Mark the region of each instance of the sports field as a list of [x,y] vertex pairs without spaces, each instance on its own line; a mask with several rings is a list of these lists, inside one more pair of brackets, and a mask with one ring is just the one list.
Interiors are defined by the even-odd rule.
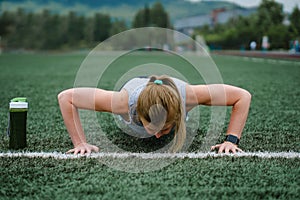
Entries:
[[[247,153],[234,156],[220,155],[213,153],[201,152],[199,147],[208,128],[210,113],[210,107],[200,107],[200,126],[188,152],[183,156],[164,158],[160,155],[140,157],[143,163],[173,161],[166,166],[158,170],[134,173],[118,170],[103,164],[103,160],[114,162],[124,162],[146,154],[138,154],[138,152],[151,152],[156,145],[164,145],[168,137],[158,142],[156,139],[140,140],[130,137],[119,130],[109,114],[97,114],[101,127],[105,130],[110,141],[118,147],[137,154],[127,156],[123,154],[114,157],[104,152],[86,157],[67,156],[63,153],[73,147],[62,120],[57,101],[57,94],[64,89],[73,87],[77,72],[86,55],[78,53],[71,54],[4,54],[0,56],[0,80],[1,90],[0,113],[0,177],[0,199],[300,199],[300,106],[299,102],[300,94],[300,61],[295,61],[225,56],[213,56],[213,60],[217,64],[224,82],[247,89],[252,95],[252,102],[248,120],[239,146]],[[29,106],[27,129],[27,148],[19,151],[9,151],[8,146],[9,139],[6,134],[6,129],[8,121],[8,104],[11,98],[23,95],[28,98]],[[100,84],[105,88],[112,88],[118,76],[125,69],[117,66],[113,71],[108,71]],[[191,83],[202,83],[204,80],[197,80],[193,71],[185,71],[186,75],[190,73]],[[167,59],[170,65],[180,65],[180,62]],[[149,55],[139,55],[136,60],[145,60]],[[230,107],[228,109],[224,132],[229,119]],[[223,141],[223,134],[218,140]]]

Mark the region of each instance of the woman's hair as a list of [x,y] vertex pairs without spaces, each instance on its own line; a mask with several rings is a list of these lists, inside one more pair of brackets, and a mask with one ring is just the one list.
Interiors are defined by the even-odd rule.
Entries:
[[141,93],[138,98],[137,105],[137,113],[139,117],[144,119],[150,123],[158,127],[162,128],[164,125],[173,124],[175,125],[174,129],[175,133],[174,142],[171,148],[171,152],[175,152],[180,151],[184,144],[186,137],[185,115],[184,112],[182,98],[174,82],[170,77],[164,75],[162,76],[151,76],[149,81],[146,87]]

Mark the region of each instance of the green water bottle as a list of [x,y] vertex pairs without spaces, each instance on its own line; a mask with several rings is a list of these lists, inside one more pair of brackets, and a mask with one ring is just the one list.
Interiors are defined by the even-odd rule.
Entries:
[[19,97],[12,99],[10,103],[9,104],[9,122],[8,126],[9,142],[9,148],[12,149],[21,149],[26,147],[26,125],[27,119],[28,103],[26,98],[24,97]]

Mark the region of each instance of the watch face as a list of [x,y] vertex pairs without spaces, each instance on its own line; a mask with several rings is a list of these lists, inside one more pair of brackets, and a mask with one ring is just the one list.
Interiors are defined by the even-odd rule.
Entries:
[[238,137],[231,135],[227,135],[225,140],[229,142],[231,142],[235,144],[238,144],[239,142],[239,141]]

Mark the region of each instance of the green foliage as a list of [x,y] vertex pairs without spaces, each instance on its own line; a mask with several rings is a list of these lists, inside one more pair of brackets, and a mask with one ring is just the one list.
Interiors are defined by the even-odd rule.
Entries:
[[286,26],[282,24],[277,24],[279,25],[274,25],[270,27],[266,35],[269,35],[269,38],[272,43],[271,44],[273,49],[288,49],[289,47],[289,41],[292,39],[291,34]]
[[112,24],[110,30],[109,35],[112,36],[116,34],[120,33],[126,30],[127,30],[127,26],[125,22],[122,20],[115,20]]
[[289,18],[290,20],[292,29],[295,30],[295,36],[298,36],[299,38],[300,30],[300,9],[297,7],[295,7],[292,12]]
[[213,47],[218,46],[224,49],[236,49],[245,48],[249,49],[249,45],[251,41],[256,41],[258,45],[258,49],[262,48],[261,47],[262,36],[268,36],[271,44],[270,49],[288,49],[290,40],[294,39],[298,32],[299,24],[299,15],[300,11],[296,7],[290,17],[291,22],[290,26],[283,24],[283,20],[285,16],[282,5],[278,3],[273,0],[263,0],[257,10],[257,12],[248,17],[240,17],[232,19],[223,25],[217,25],[211,29],[207,27],[202,28],[197,34],[203,34],[209,46]]
[[[70,11],[74,11],[81,15],[88,16],[92,16],[96,13],[104,13],[110,15],[114,19],[116,18],[125,20],[128,24],[132,24],[133,19],[137,11],[142,8],[146,5],[152,5],[158,1],[156,0],[112,0],[97,0],[99,1],[91,0],[74,0],[70,1],[52,0],[51,1],[47,0],[12,0],[8,1],[6,0],[4,1],[0,1],[2,4],[2,10],[12,11],[18,8],[24,8],[25,11],[36,13],[34,12],[39,12],[45,8],[49,9],[52,12],[59,15],[64,15]],[[197,15],[202,14],[209,14],[211,10],[220,8],[233,9],[238,8],[237,5],[230,2],[220,1],[203,1],[193,2],[182,0],[160,0],[169,14],[172,20],[180,19],[185,17]]]
[[257,11],[258,19],[257,24],[255,25],[262,27],[267,28],[272,25],[278,25],[282,23],[284,18],[283,7],[283,5],[274,1],[275,0],[263,0],[258,8],[258,13]]
[[138,11],[134,18],[132,25],[135,28],[151,26],[166,28],[170,28],[169,16],[167,12],[165,10],[163,6],[160,2],[155,2],[151,8],[149,8],[146,4],[145,8]]
[[106,15],[100,14],[96,14],[94,18],[94,40],[99,42],[103,41],[109,37],[109,33],[111,26],[110,17]]
[[127,27],[124,21],[116,20],[115,21],[111,20],[110,16],[105,14],[97,13],[92,17],[87,17],[81,16],[72,11],[67,14],[69,15],[59,15],[53,14],[49,11],[45,10],[41,13],[26,13],[21,8],[16,12],[9,12],[5,11],[0,17],[0,34],[2,37],[2,45],[7,49],[17,49],[22,48],[32,50],[56,49],[87,48],[94,47],[94,45],[106,39],[113,34],[118,33],[127,29]]
[[[49,10],[45,10],[41,13],[28,13],[21,9],[20,9],[16,12],[12,12],[4,11],[0,17],[0,34],[2,37],[2,45],[6,49],[17,49],[42,50],[67,49],[90,48],[112,36],[128,29],[125,20],[112,19],[108,14],[96,13],[91,17],[87,17],[80,15],[73,11],[71,11],[66,15],[62,15],[52,14]],[[169,17],[161,3],[158,2],[153,5],[151,9],[146,5],[145,8],[137,12],[133,26],[136,27],[153,26],[166,28],[170,26]]]
[[[0,17],[0,34],[2,38],[1,45],[6,49],[53,50],[58,49],[62,50],[90,48],[102,41],[115,34],[119,33],[128,29],[126,21],[116,18],[111,18],[111,13],[110,15],[97,12],[93,15],[79,15],[78,12],[71,11],[66,15],[59,15],[52,11],[46,10],[40,13],[29,13],[22,9],[15,12],[4,11]],[[300,31],[300,10],[296,6],[289,18],[292,23],[288,26],[282,23],[285,16],[282,5],[273,0],[263,0],[258,8],[257,12],[249,17],[240,17],[232,19],[227,23],[222,25],[218,24],[212,28],[206,25],[195,33],[203,35],[206,41],[211,48],[230,49],[249,49],[249,45],[251,41],[256,41],[258,45],[257,48],[261,48],[261,41],[263,36],[268,36],[271,44],[270,49],[286,49],[290,48],[290,41],[298,38]],[[143,9],[137,11],[132,22],[132,27],[136,28],[140,27],[153,26],[167,28],[172,28],[170,21],[170,16],[175,19],[174,15],[183,11],[177,8],[187,6],[191,10],[190,15],[194,12],[192,10],[199,7],[198,3],[175,2],[171,5],[167,1],[163,1],[164,4],[157,2],[153,2],[150,8],[146,2]],[[203,2],[201,7],[209,9],[214,8],[221,5],[215,2],[208,5]],[[230,5],[226,4],[224,5],[230,9]],[[198,14],[204,12],[199,9]],[[124,7],[123,10],[129,9],[129,7]],[[102,9],[103,13],[109,13]]]
[[156,2],[153,6],[151,10],[150,11],[150,22],[152,26],[160,27],[165,28],[171,27],[170,26],[169,17],[167,12],[165,10],[162,4],[158,2]]

